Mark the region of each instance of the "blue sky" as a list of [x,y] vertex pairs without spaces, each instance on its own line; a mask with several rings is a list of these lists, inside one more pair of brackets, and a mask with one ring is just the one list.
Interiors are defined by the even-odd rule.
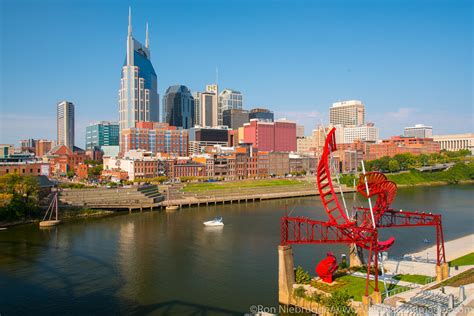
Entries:
[[132,7],[134,37],[144,42],[145,22],[149,21],[151,58],[157,73],[160,97],[169,85],[183,84],[196,91],[215,81],[215,68],[219,69],[220,88],[232,88],[244,92],[244,108],[267,107],[275,111],[277,117],[287,117],[305,125],[307,133],[322,120],[326,122],[328,109],[332,102],[349,99],[361,99],[366,105],[366,118],[380,128],[383,137],[402,133],[403,127],[417,123],[433,125],[435,134],[469,132],[473,131],[473,9],[471,1],[406,0],[368,1],[256,1],[44,1],[0,0],[1,63],[0,86],[0,143],[17,143],[22,138],[56,138],[55,104],[65,98],[76,104],[76,144],[83,146],[85,127],[88,123],[99,120],[118,120],[117,92],[126,46],[128,6]]

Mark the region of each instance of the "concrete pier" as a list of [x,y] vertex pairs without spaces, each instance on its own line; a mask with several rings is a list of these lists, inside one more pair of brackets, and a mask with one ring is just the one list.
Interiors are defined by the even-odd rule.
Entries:
[[448,263],[444,263],[440,265],[436,265],[436,281],[441,281],[447,279],[449,276],[449,267]]
[[292,247],[288,245],[278,245],[279,271],[279,277],[278,281],[279,285],[279,303],[289,305],[292,303],[293,288],[293,284],[295,284],[294,265],[294,260],[292,251]]

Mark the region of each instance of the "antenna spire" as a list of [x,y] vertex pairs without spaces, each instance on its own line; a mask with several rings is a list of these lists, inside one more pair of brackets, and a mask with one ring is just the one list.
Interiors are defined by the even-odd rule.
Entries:
[[149,48],[149,36],[148,25],[148,21],[146,24],[146,34],[145,47],[148,48]]
[[131,8],[129,5],[129,18],[128,31],[128,35],[132,35],[132,21]]

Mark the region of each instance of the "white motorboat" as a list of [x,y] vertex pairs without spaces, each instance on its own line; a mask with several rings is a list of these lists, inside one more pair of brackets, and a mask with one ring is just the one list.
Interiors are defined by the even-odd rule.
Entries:
[[222,218],[223,217],[216,217],[216,218],[210,221],[207,221],[203,223],[206,226],[224,226],[224,224]]

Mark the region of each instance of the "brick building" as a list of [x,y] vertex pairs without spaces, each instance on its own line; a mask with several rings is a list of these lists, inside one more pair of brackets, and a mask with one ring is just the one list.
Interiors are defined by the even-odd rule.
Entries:
[[275,122],[263,122],[253,118],[249,123],[244,124],[243,128],[244,136],[244,143],[252,144],[253,147],[259,150],[273,152],[273,151],[290,152],[297,150],[296,129],[296,123],[284,120],[280,120]]
[[384,140],[380,143],[373,144],[369,144],[365,153],[365,160],[371,160],[378,159],[385,156],[392,157],[398,154],[410,153],[414,155],[440,153],[440,143],[434,142],[432,138],[421,138],[394,136],[389,139]]
[[176,127],[170,126],[166,123],[150,122],[138,122],[135,128],[123,129],[121,132],[120,153],[125,153],[131,150],[140,149],[154,153],[164,153],[179,156],[188,156],[188,141],[189,139],[187,130],[177,130]]

